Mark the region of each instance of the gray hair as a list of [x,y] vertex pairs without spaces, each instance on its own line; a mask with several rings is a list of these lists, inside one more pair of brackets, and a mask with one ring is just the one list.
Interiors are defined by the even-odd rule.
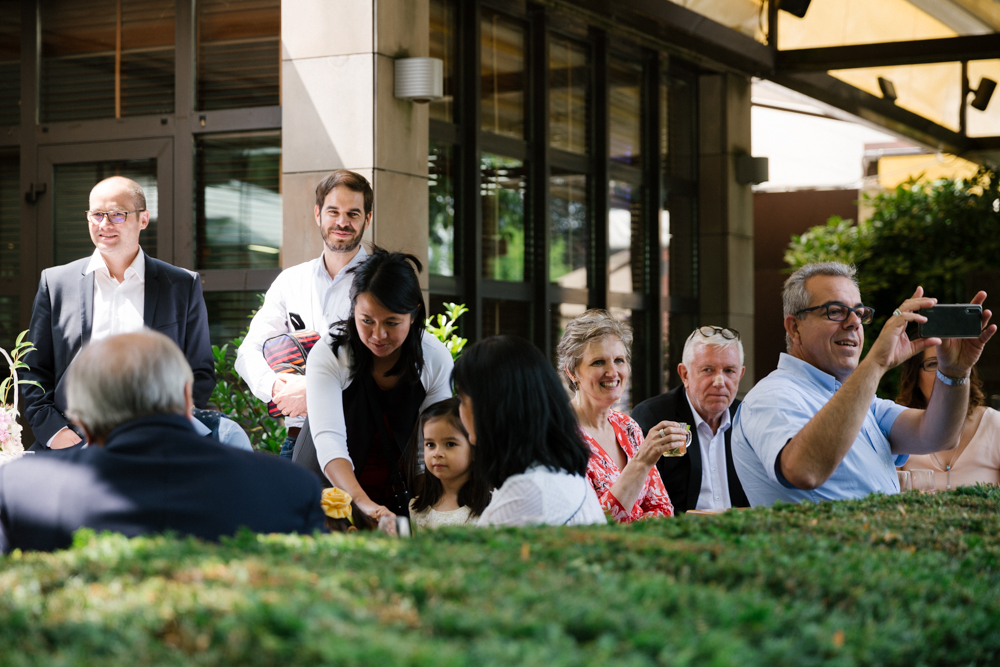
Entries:
[[743,368],[745,358],[744,351],[741,340],[737,338],[731,339],[727,339],[718,331],[713,332],[712,336],[706,336],[700,333],[699,329],[695,329],[689,336],[685,343],[682,354],[682,362],[686,367],[690,368],[693,363],[693,359],[696,347],[701,346],[711,346],[723,349],[733,347],[737,347],[739,355],[740,365]]
[[[802,310],[809,307],[812,297],[805,287],[806,282],[811,278],[817,276],[824,276],[841,277],[849,279],[860,292],[860,288],[856,276],[857,270],[855,266],[837,262],[820,262],[804,265],[797,270],[784,282],[783,295],[783,306],[784,316],[793,315]],[[791,349],[791,337],[786,333],[786,348]]]
[[111,176],[101,181],[92,188],[91,194],[99,187],[107,183],[113,182],[128,194],[137,210],[146,210],[146,200],[143,189],[140,184],[133,180],[122,176]]
[[84,426],[91,436],[102,439],[118,426],[138,418],[160,414],[185,414],[187,407],[185,385],[193,384],[193,374],[184,354],[169,337],[151,330],[145,330],[109,337],[86,346],[71,364],[67,374],[67,415]]
[[618,338],[624,344],[627,364],[631,367],[631,346],[633,339],[632,328],[626,323],[616,318],[605,309],[590,309],[567,324],[565,331],[557,347],[558,368],[572,390],[577,390],[577,384],[570,379],[568,374],[576,372],[587,344],[610,336]]

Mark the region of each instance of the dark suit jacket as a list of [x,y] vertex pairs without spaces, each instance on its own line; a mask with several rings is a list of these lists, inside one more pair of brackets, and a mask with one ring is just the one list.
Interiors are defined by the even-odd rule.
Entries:
[[6,553],[12,549],[51,550],[69,547],[73,532],[81,527],[118,532],[130,536],[171,531],[210,540],[233,534],[242,526],[256,532],[294,532],[310,534],[324,525],[319,482],[310,472],[272,455],[237,450],[199,435],[182,415],[157,415],[128,422],[113,430],[104,446],[40,452],[0,467],[0,550]]
[[[699,439],[696,433],[687,455],[680,457],[662,457],[657,466],[676,512],[685,512],[696,507],[702,484],[702,463]],[[631,416],[640,426],[644,435],[659,422],[665,420],[690,424],[694,428],[694,418],[682,385],[668,392],[642,402],[633,409]],[[749,502],[734,467],[731,443],[731,427],[724,435],[726,455],[727,476],[730,498],[733,507],[749,507]],[[729,408],[730,420],[734,418],[740,401],[736,400]]]
[[[23,379],[38,382],[42,388],[24,384],[25,409],[23,413],[39,443],[46,443],[57,432],[70,424],[64,414],[66,406],[63,382],[67,369],[81,348],[91,338],[95,275],[84,273],[92,257],[88,257],[43,271],[33,308],[28,338],[37,348],[24,358],[30,369],[22,373]],[[215,384],[214,367],[205,305],[199,275],[145,255],[144,321],[146,326],[170,337],[184,353],[194,373],[193,397],[196,407],[205,408]]]

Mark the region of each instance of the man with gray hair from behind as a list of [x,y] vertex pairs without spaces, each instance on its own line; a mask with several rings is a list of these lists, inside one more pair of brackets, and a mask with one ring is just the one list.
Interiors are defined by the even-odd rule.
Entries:
[[683,349],[682,361],[677,368],[682,384],[674,389],[639,403],[630,414],[646,434],[664,421],[688,424],[694,433],[685,455],[674,457],[665,456],[656,464],[677,514],[693,510],[718,510],[750,506],[734,467],[731,444],[731,421],[740,403],[736,398],[740,381],[745,372],[744,353],[739,332],[731,328],[707,325],[695,329],[688,338]]
[[[864,326],[872,322],[873,310],[863,305],[853,266],[832,262],[805,265],[786,280],[783,295],[787,353],[781,355],[777,369],[759,382],[745,397],[734,421],[733,450],[737,471],[752,505],[858,498],[873,492],[898,493],[899,487],[895,466],[904,464],[908,454],[924,454],[951,448],[958,442],[967,412],[970,372],[997,327],[989,324],[990,310],[982,310],[982,332],[978,338],[923,338],[912,340],[906,334],[907,323],[928,321],[917,311],[934,306],[938,300],[924,296],[921,286],[892,313],[863,361]],[[874,395],[882,375],[910,357],[935,345],[939,364],[933,395],[925,410],[909,409]],[[982,305],[987,293],[979,291],[970,303]]]
[[242,526],[257,532],[313,532],[324,525],[319,482],[309,472],[277,457],[234,449],[197,434],[191,423],[193,375],[183,353],[166,335],[146,329],[97,341],[84,348],[67,371],[67,414],[85,434],[90,447],[41,452],[0,467],[0,552],[14,549],[51,550],[69,547],[75,530],[84,527],[132,536],[170,531],[209,540],[233,534]]

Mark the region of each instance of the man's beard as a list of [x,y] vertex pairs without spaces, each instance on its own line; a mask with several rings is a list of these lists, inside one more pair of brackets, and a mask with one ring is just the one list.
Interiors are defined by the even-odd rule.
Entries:
[[[335,253],[347,253],[352,252],[358,248],[362,240],[364,230],[362,229],[354,236],[346,240],[338,240],[331,242],[329,234],[323,237],[326,248]],[[332,228],[329,232],[344,231],[343,229]]]

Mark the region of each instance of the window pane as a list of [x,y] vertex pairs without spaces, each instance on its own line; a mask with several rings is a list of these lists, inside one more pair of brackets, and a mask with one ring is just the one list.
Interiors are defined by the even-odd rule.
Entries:
[[455,0],[430,0],[430,57],[438,58],[443,61],[444,79],[444,98],[430,103],[430,118],[447,122],[453,122],[454,108],[456,25]]
[[[86,4],[70,0],[41,0],[42,50],[40,113],[42,122],[91,119],[174,112],[174,10],[176,3],[172,0],[95,0]],[[120,61],[115,55],[120,43]],[[116,79],[121,86],[116,93]]]
[[528,303],[522,302],[483,298],[482,303],[482,316],[483,336],[503,335],[518,336],[524,338],[530,338],[530,308]]
[[550,178],[549,265],[549,280],[568,288],[587,288],[587,254],[589,246],[589,224],[586,193],[587,176],[568,173],[554,167]]
[[279,105],[280,36],[280,0],[244,0],[240,2],[229,0],[198,0],[198,38],[197,107],[202,110]]
[[[558,355],[556,351],[558,344],[562,337],[569,322],[583,314],[587,309],[585,304],[562,303],[560,304],[553,304],[550,308],[552,338],[550,342],[549,357],[558,369]],[[560,380],[565,384],[564,372],[559,371]]]
[[[0,151],[0,278],[5,282],[13,280],[20,275],[20,209],[19,156],[16,151]],[[0,377],[4,377],[1,369]],[[1,361],[0,368],[4,368]]]
[[20,124],[20,79],[21,3],[17,0],[0,0],[0,17],[4,17],[0,24],[0,127]]
[[[666,127],[668,137],[663,140],[664,148],[669,147],[668,161],[664,165],[664,174],[680,179],[694,180],[696,165],[696,92],[693,81],[672,77],[665,82],[667,102],[664,107],[670,106],[669,123]],[[665,113],[662,121],[666,124],[667,117]]]
[[450,145],[431,141],[428,160],[429,172],[429,238],[428,255],[429,273],[445,276],[454,276],[455,229],[454,224],[455,205],[454,192],[454,148]]
[[252,313],[261,307],[261,294],[254,292],[205,292],[204,296],[208,313],[210,337],[211,344],[221,346],[225,344],[230,344],[230,352],[235,352],[232,343],[233,339],[244,335],[249,326]]
[[551,35],[549,64],[550,70],[549,84],[550,122],[550,145],[568,151],[586,155],[588,147],[587,116],[587,104],[589,92],[589,73],[587,52],[584,46],[557,35]]
[[641,133],[640,129],[642,65],[612,58],[610,62],[609,84],[610,88],[610,159],[627,164],[639,165],[641,156]]
[[642,223],[641,188],[635,185],[618,181],[610,181],[609,186],[609,252],[610,289],[614,292],[647,292],[647,283],[645,273],[645,244]]
[[89,207],[89,193],[97,183],[110,176],[123,176],[134,180],[142,187],[146,200],[146,207],[150,215],[150,222],[146,229],[140,233],[140,244],[143,251],[152,257],[157,257],[156,234],[158,211],[157,163],[155,158],[138,160],[86,163],[62,164],[54,166],[53,210],[54,214],[54,265],[61,265],[91,255],[95,248],[89,234],[89,224],[84,213]]
[[280,167],[281,145],[279,132],[249,135],[201,136],[196,138],[196,263],[198,269],[247,269],[278,268],[282,231],[282,206],[280,188]]
[[482,177],[481,181],[483,278],[508,281],[523,281],[524,275],[525,234],[524,217],[525,169],[521,161],[484,153],[481,162]]
[[481,130],[520,139],[524,137],[524,91],[525,87],[524,66],[525,39],[524,30],[520,24],[494,12],[484,10],[482,15],[481,30],[482,49],[481,54],[482,107]]

